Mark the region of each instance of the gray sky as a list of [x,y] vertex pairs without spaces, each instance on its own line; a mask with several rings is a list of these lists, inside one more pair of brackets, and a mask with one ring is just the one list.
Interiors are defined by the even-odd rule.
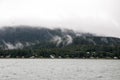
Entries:
[[57,27],[64,28],[68,28],[80,31],[90,32],[104,35],[111,36],[120,37],[120,0],[0,0],[0,26],[9,26],[22,25],[41,26],[45,26],[51,28]]

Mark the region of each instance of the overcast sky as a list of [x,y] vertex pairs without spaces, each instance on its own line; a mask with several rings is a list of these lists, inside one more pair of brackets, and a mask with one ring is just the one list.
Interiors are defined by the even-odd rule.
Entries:
[[120,0],[0,0],[0,25],[1,27],[6,26],[24,25],[39,26],[44,26],[52,28],[54,27],[67,28],[68,28],[80,31],[90,32],[104,35],[111,36],[120,37]]

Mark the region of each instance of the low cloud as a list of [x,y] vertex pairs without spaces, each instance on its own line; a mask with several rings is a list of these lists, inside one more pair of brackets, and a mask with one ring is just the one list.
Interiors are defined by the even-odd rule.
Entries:
[[66,46],[72,43],[73,41],[72,37],[69,35],[65,35],[64,37],[56,36],[53,37],[51,41],[57,44],[55,45],[58,46],[62,43],[63,46]]
[[24,46],[22,43],[18,42],[15,44],[14,45],[9,42],[7,42],[3,41],[3,42],[5,45],[5,49],[11,49],[9,50],[16,49],[22,49]]
[[66,35],[66,45],[68,45],[72,43],[73,41],[72,37],[70,35]]
[[52,42],[56,43],[56,46],[59,46],[62,41],[62,38],[59,36],[54,36],[52,40]]

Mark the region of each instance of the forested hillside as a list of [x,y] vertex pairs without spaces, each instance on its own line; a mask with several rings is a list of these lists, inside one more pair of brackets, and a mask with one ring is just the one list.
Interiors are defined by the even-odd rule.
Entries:
[[66,29],[57,29],[59,28],[53,29],[43,28],[24,26],[19,26],[15,27],[5,27],[0,29],[0,57],[2,58],[6,57],[17,58],[25,57],[28,58],[32,57],[43,58],[48,58],[52,57],[61,58],[120,58],[120,40],[119,38],[109,37],[99,36],[88,33],[76,32],[72,30]]

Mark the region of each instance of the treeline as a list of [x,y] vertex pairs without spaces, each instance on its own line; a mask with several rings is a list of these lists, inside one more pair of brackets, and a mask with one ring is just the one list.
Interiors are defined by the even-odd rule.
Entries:
[[26,49],[10,50],[0,50],[0,58],[109,58],[120,59],[120,46],[98,46],[88,45],[90,46],[86,45],[81,45],[83,46],[71,46],[60,48],[48,48],[32,49]]

